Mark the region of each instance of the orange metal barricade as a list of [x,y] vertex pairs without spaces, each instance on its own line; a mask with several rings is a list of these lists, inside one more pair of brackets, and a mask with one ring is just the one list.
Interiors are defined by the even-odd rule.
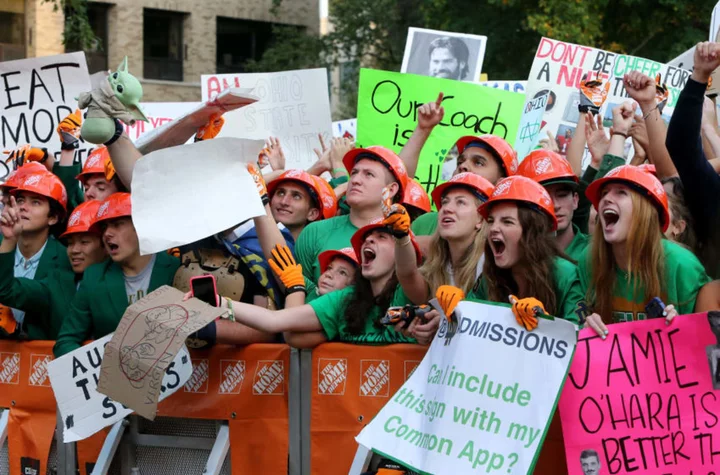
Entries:
[[[288,457],[288,377],[290,350],[288,346],[275,344],[256,344],[241,348],[221,345],[206,351],[191,351],[193,374],[186,386],[160,404],[157,415],[183,418],[229,420],[231,463],[235,474],[286,473]],[[35,473],[23,470],[26,465],[45,474],[56,422],[56,403],[47,373],[46,365],[52,358],[52,342],[44,341],[22,342],[0,341],[0,407],[9,408],[8,441],[8,453],[10,461],[10,473]],[[90,438],[78,443],[78,467],[83,475],[96,460],[107,431],[103,431]]]
[[335,475],[339,473],[347,473],[358,447],[354,438],[372,419],[402,385],[424,357],[427,347],[408,344],[400,344],[385,346],[364,346],[334,343],[327,343],[316,347],[312,353],[312,370],[310,431],[311,435],[310,447],[312,475]]

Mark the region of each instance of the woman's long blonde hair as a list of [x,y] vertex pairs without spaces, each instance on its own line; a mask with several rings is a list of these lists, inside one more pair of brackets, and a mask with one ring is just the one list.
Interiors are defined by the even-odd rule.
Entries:
[[[430,291],[430,295],[434,296],[438,288],[451,282],[447,265],[452,262],[448,242],[440,236],[437,228],[432,236],[426,260],[419,270],[421,274],[428,284]],[[460,261],[462,265],[458,268],[453,268],[455,286],[461,288],[467,295],[474,286],[477,276],[477,265],[484,251],[484,245],[487,235],[487,224],[483,220],[481,227],[475,231],[475,237],[472,243],[466,250]],[[476,199],[477,205],[481,204],[482,200]]]
[[[626,245],[628,277],[632,290],[633,300],[636,300],[639,291],[644,291],[643,296],[645,303],[654,297],[663,297],[664,265],[664,254],[659,213],[649,199],[630,189],[632,204],[632,217]],[[594,311],[600,315],[605,323],[613,323],[613,300],[616,282],[616,264],[611,244],[605,241],[602,229],[602,222],[598,219],[593,237],[590,257],[591,278],[586,297],[593,307]]]

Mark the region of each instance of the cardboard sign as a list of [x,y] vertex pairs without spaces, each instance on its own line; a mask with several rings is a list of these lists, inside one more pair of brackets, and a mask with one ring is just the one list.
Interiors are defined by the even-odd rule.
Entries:
[[136,163],[133,173],[132,212],[133,222],[138,234],[141,254],[146,255],[191,243],[236,226],[247,219],[266,214],[253,179],[247,171],[247,163],[255,162],[264,142],[226,137],[158,150],[147,155]]
[[425,357],[407,381],[373,420],[357,437],[358,443],[424,473],[495,473],[524,474],[531,473],[544,438],[572,357],[576,341],[576,326],[562,319],[541,320],[538,329],[528,332],[518,326],[510,308],[462,301],[458,307],[460,324],[457,333],[447,345],[445,339],[447,324],[445,319]]
[[401,72],[462,81],[475,81],[480,79],[487,41],[487,37],[478,35],[442,31],[411,27],[408,32],[401,70]]
[[411,136],[417,124],[417,108],[424,103],[435,101],[441,91],[445,94],[442,104],[445,110],[444,118],[433,131],[423,148],[415,177],[429,193],[441,182],[443,165],[454,158],[450,153],[457,139],[466,135],[476,135],[491,134],[500,136],[512,143],[516,136],[525,96],[520,94],[482,86],[471,83],[361,68],[358,101],[358,132],[357,143],[363,146],[382,145],[399,152]]
[[517,153],[519,163],[534,149],[538,142],[540,134],[539,133],[542,127],[542,120],[548,100],[549,94],[545,94],[536,98],[526,101],[514,147]]
[[327,80],[327,70],[323,68],[270,73],[255,73],[208,75],[202,75],[202,100],[209,100],[228,88],[253,88],[253,94],[260,98],[258,103],[224,115],[226,122],[218,137],[235,137],[265,141],[271,135],[279,138],[286,157],[286,168],[308,168],[318,159],[312,150],[319,147],[318,134],[322,134],[326,141],[330,140],[332,127]]
[[[60,140],[55,130],[60,122],[77,108],[76,98],[79,94],[91,90],[90,83],[84,52],[66,54],[12,61],[0,62],[0,90],[0,139],[2,143],[2,150],[11,150],[26,144],[47,148],[50,154],[60,155]],[[75,152],[78,157],[85,158],[94,145],[82,142],[80,148]]]
[[489,87],[501,89],[508,91],[520,93],[524,94],[527,86],[527,81],[524,80],[520,81],[480,81],[478,84]]
[[127,308],[110,342],[106,345],[97,390],[102,393],[132,409],[140,415],[151,420],[155,418],[163,377],[169,364],[176,358],[188,335],[197,331],[227,312],[227,310],[211,306],[195,298],[183,302],[184,293],[169,286],[162,286]]
[[[601,78],[610,82],[610,88],[606,102],[599,112],[604,116],[606,128],[612,125],[612,109],[629,99],[622,80],[624,74],[633,71],[639,71],[653,78],[659,73],[669,89],[669,100],[662,113],[665,122],[669,120],[680,93],[684,87],[690,75],[688,70],[637,57],[600,50],[595,48],[542,38],[539,45],[530,73],[527,86],[527,100],[533,99],[547,93],[550,95],[543,119],[547,125],[543,130],[551,132],[556,138],[561,154],[565,155],[580,117],[578,106],[580,99],[579,87],[584,75],[591,73],[594,77],[598,72]],[[586,152],[583,162],[583,169],[589,163],[590,157]]]
[[668,327],[663,318],[611,325],[608,339],[603,341],[589,328],[579,333],[578,346],[568,379],[560,401],[560,412],[565,442],[567,463],[570,475],[631,473],[639,475],[661,474],[686,475],[709,475],[720,466],[719,440],[720,388],[717,367],[720,360],[720,322],[716,316],[709,321],[707,313],[676,317]]
[[333,137],[340,138],[349,138],[354,140],[357,135],[357,119],[347,119],[333,122]]
[[[98,392],[97,388],[105,346],[114,335],[110,334],[48,363],[48,372],[57,403],[64,425],[64,441],[68,443],[84,439],[122,419],[134,411]],[[162,400],[182,387],[192,374],[192,366],[188,350],[183,347],[173,361],[169,362],[162,378],[159,399]]]

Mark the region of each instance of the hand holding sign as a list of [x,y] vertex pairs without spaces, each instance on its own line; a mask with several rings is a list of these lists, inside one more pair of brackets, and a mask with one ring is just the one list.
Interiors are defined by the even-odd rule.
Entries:
[[258,194],[260,195],[263,205],[267,205],[269,202],[269,198],[266,184],[262,175],[254,163],[247,164],[247,169],[251,176],[257,188]]
[[517,323],[528,331],[534,330],[538,325],[538,316],[546,314],[542,302],[534,298],[528,298],[518,299],[514,295],[510,295],[509,300],[512,305],[512,311],[516,319]]
[[74,150],[79,148],[79,141],[82,122],[82,117],[79,109],[76,109],[73,113],[69,114],[61,121],[56,130],[61,141],[61,150]]
[[387,187],[383,189],[382,202],[382,208],[384,216],[384,224],[391,228],[393,236],[400,239],[407,237],[409,233],[411,223],[409,215],[404,207],[399,204],[392,204],[390,197],[390,191]]
[[418,128],[429,132],[442,121],[445,111],[442,104],[444,93],[440,92],[436,101],[423,104],[418,110]]

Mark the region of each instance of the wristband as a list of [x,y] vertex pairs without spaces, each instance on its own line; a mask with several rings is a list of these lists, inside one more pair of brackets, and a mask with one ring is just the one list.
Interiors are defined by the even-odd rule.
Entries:
[[347,170],[343,168],[333,168],[331,172],[334,176],[335,173],[342,174],[347,174]]
[[590,112],[594,115],[597,115],[599,112],[599,107],[595,106],[596,105],[582,104],[578,104],[578,109],[580,113],[585,113]]
[[232,300],[226,297],[223,298],[225,298],[228,310],[228,319],[232,322],[236,322],[235,317],[234,310],[232,306]]
[[629,138],[629,135],[626,133],[621,132],[617,131],[613,131],[613,134],[611,135],[618,135],[622,136],[626,139]]
[[110,146],[111,145],[116,141],[117,141],[122,134],[124,130],[124,128],[121,123],[118,119],[113,119],[115,123],[115,132],[112,138],[103,144],[106,146]]

